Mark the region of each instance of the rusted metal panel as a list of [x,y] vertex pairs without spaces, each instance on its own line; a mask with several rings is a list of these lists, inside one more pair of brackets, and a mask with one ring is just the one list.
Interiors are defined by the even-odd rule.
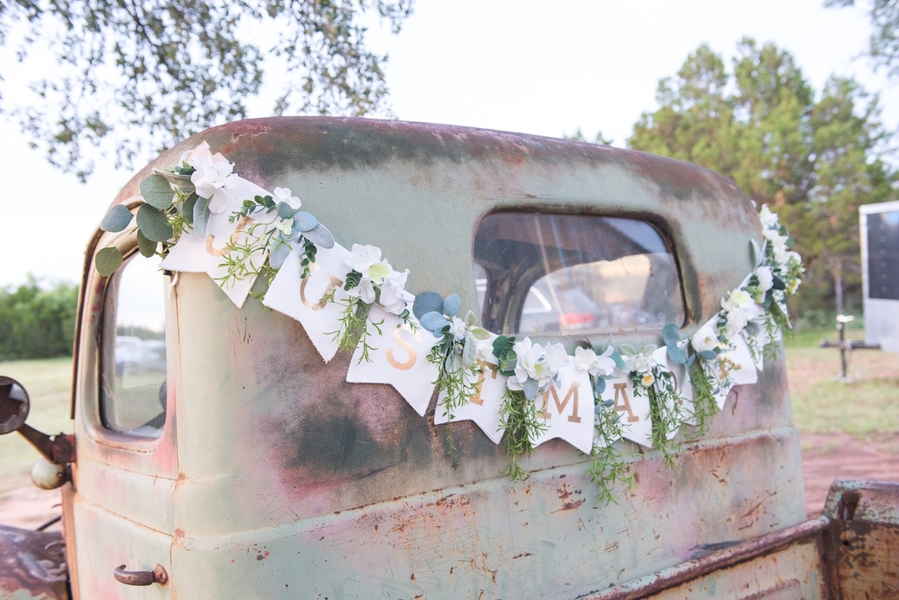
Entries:
[[831,586],[836,600],[899,598],[899,483],[846,481],[836,480],[831,487],[824,511],[833,521],[833,525],[827,536],[827,557],[830,569]]
[[825,597],[825,579],[821,562],[822,534],[830,525],[830,519],[822,517],[744,542],[709,551],[702,547],[698,548],[700,556],[672,567],[635,580],[601,593],[589,596],[589,600],[635,600],[641,598],[680,598],[704,595],[726,598],[772,598],[794,590],[799,593],[785,597],[811,599]]
[[0,598],[8,598],[12,600],[68,600],[68,572],[65,557],[65,546],[61,533],[32,531],[0,525]]

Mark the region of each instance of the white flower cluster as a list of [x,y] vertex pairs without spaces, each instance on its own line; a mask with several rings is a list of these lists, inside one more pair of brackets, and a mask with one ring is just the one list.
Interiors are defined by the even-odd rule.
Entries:
[[377,301],[387,312],[399,315],[407,309],[407,305],[414,300],[414,296],[404,289],[409,272],[408,268],[402,272],[395,271],[387,261],[381,258],[381,250],[374,246],[369,245],[353,244],[352,253],[344,260],[348,266],[362,275],[359,285],[349,290],[348,294],[353,297],[359,297],[365,304],[372,304]]
[[238,184],[238,177],[233,171],[233,165],[221,153],[211,154],[208,143],[204,141],[195,148],[182,154],[180,162],[196,169],[191,176],[191,180],[199,197],[210,200],[209,209],[213,215],[229,214],[239,206],[239,200],[228,192]]
[[768,205],[763,205],[759,215],[763,225],[763,234],[768,245],[771,249],[775,264],[770,266],[784,279],[787,285],[787,293],[794,294],[802,280],[795,277],[787,279],[787,275],[802,264],[801,256],[788,248],[789,236],[782,234],[777,215],[769,210]]
[[609,345],[602,355],[597,355],[593,349],[580,347],[575,348],[574,364],[577,369],[588,372],[593,377],[610,376],[615,371],[616,364],[612,357],[614,350],[613,346]]
[[518,358],[514,371],[514,375],[507,380],[507,387],[511,390],[525,390],[529,380],[536,383],[536,389],[540,392],[546,392],[552,384],[560,369],[568,365],[569,359],[567,352],[561,344],[552,344],[545,346],[533,343],[526,337],[513,345],[513,350]]

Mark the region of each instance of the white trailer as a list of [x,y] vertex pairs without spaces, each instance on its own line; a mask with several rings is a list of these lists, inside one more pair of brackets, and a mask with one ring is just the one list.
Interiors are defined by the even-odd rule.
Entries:
[[863,284],[863,306],[865,321],[865,344],[879,344],[882,350],[899,353],[899,201],[883,203],[864,205],[860,207],[860,232]]

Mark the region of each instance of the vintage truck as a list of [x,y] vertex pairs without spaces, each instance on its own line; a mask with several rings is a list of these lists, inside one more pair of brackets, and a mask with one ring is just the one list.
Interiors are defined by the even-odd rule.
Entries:
[[[238,307],[206,273],[161,271],[158,258],[144,258],[134,226],[115,233],[98,229],[89,242],[80,290],[72,394],[73,434],[49,437],[24,425],[29,400],[21,382],[0,378],[0,434],[18,430],[47,457],[34,473],[36,484],[61,490],[62,534],[0,527],[0,598],[124,598],[657,598],[840,599],[899,597],[899,486],[888,483],[835,481],[821,517],[806,521],[798,432],[793,427],[783,355],[766,359],[755,384],[734,385],[704,435],[685,426],[677,433],[683,444],[670,458],[648,444],[616,441],[635,486],[615,485],[613,502],[601,500],[590,473],[591,457],[560,439],[549,440],[519,462],[529,473],[521,482],[506,477],[507,450],[469,420],[437,425],[438,398],[425,398],[423,419],[393,385],[346,381],[357,359],[344,351],[325,363],[302,323],[250,296]],[[571,349],[584,338],[658,344],[667,321],[686,339],[721,310],[721,301],[755,266],[751,242],[764,243],[756,206],[730,180],[694,165],[647,154],[566,140],[447,126],[341,118],[297,117],[242,121],[209,129],[170,149],[138,173],[112,202],[134,211],[143,201],[141,183],[205,141],[260,189],[289,188],[329,228],[338,244],[371,243],[410,272],[409,291],[458,292],[462,306],[479,307],[479,322],[495,334],[521,333]],[[110,276],[98,273],[94,257],[109,246],[123,254],[125,263]],[[616,400],[614,409],[627,421],[645,419]],[[452,430],[457,464],[447,455],[446,429]],[[315,311],[317,296],[305,292],[303,304]]]

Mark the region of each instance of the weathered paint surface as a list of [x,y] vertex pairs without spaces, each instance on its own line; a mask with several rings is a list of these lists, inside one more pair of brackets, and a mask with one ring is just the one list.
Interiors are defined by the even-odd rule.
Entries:
[[[500,474],[507,457],[470,423],[451,424],[460,450],[460,466],[453,470],[445,453],[442,428],[423,420],[389,386],[346,384],[347,355],[324,365],[297,322],[268,310],[252,298],[238,311],[205,275],[182,274],[170,299],[168,420],[162,440],[137,445],[103,430],[97,411],[97,372],[102,280],[88,268],[81,325],[76,418],[79,464],[75,471],[75,536],[82,598],[178,597],[182,598],[283,597],[576,597],[692,559],[697,546],[743,541],[799,523],[805,518],[798,437],[792,426],[783,361],[768,361],[757,385],[736,388],[702,443],[688,445],[673,469],[665,469],[658,454],[624,443],[640,485],[616,505],[599,505],[586,474],[589,459],[563,443],[551,440],[524,463],[533,472],[528,482],[512,483]],[[471,251],[473,234],[482,215],[505,208],[630,216],[650,221],[674,242],[682,276],[688,334],[718,310],[719,300],[752,269],[749,238],[760,238],[755,209],[730,181],[698,167],[643,154],[560,140],[459,128],[345,119],[299,118],[248,121],[209,130],[172,149],[136,176],[115,201],[127,202],[149,169],[174,164],[181,152],[204,139],[235,162],[241,175],[266,188],[289,186],[345,246],[355,242],[379,245],[394,266],[413,270],[410,291],[459,291],[466,306],[477,306]],[[132,570],[164,565],[171,578],[167,585],[138,589],[115,583],[111,571],[124,562]],[[616,342],[658,341],[653,333],[623,333]],[[101,236],[99,246],[134,243],[122,234]]]
[[67,567],[65,559],[65,546],[61,535],[57,532],[44,532],[24,530],[0,525],[0,598],[7,600],[65,600],[69,598],[67,580]]
[[899,598],[899,483],[864,482],[838,481],[831,487],[824,511],[834,522],[827,536],[827,554],[831,569],[830,576],[835,600]]

